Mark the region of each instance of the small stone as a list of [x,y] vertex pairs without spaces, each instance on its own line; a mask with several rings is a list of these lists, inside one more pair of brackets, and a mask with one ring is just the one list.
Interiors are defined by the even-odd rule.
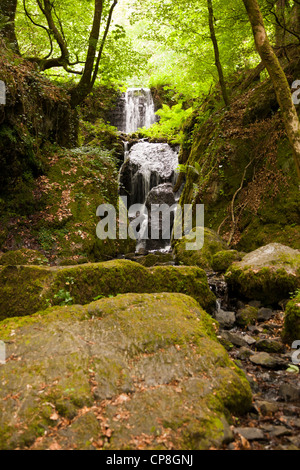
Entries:
[[235,317],[235,313],[233,312],[228,312],[221,309],[217,311],[215,315],[216,320],[219,322],[221,328],[228,329],[232,328],[234,324],[236,319]]
[[263,416],[270,416],[277,412],[279,409],[279,408],[278,404],[274,402],[262,401],[261,402],[257,402],[257,406],[260,412]]
[[239,350],[237,354],[237,358],[243,360],[248,358],[253,354],[254,354],[252,350],[244,346],[242,346]]
[[252,337],[251,336],[246,334],[246,335],[243,336],[244,340],[246,341],[249,346],[250,346],[256,343],[256,340]]
[[287,383],[284,383],[280,386],[279,391],[279,395],[287,402],[300,400],[300,391],[299,387]]
[[235,428],[234,431],[242,436],[249,441],[257,440],[261,440],[266,439],[262,430],[258,428],[246,427],[241,427],[239,428]]
[[246,342],[241,334],[230,331],[222,331],[221,336],[227,341],[228,341],[234,345],[240,347],[244,346],[248,346],[247,342]]
[[271,425],[269,430],[268,431],[271,437],[278,437],[287,436],[292,434],[291,430],[287,428],[284,426],[273,426]]
[[268,321],[274,314],[273,310],[269,308],[263,308],[265,307],[258,309],[257,320],[260,321]]
[[258,312],[257,308],[247,305],[244,309],[239,309],[236,315],[236,321],[239,326],[246,326],[250,324],[254,324],[256,322],[257,316],[257,312]]
[[263,328],[259,327],[261,326],[253,325],[248,325],[247,328],[247,330],[253,334],[259,334],[263,332]]
[[250,357],[250,361],[257,365],[258,365],[272,369],[281,369],[285,367],[286,367],[286,361],[282,360],[282,359],[271,355],[265,352],[258,352],[260,353],[256,353]]
[[278,341],[271,339],[269,339],[265,338],[267,339],[262,339],[256,342],[256,349],[259,351],[265,351],[271,353],[279,353],[283,352],[284,348],[283,344]]

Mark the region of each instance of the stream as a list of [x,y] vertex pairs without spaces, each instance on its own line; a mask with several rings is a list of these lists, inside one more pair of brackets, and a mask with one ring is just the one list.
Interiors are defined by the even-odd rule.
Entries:
[[[217,297],[216,308],[213,316],[219,323],[218,337],[232,359],[246,374],[253,392],[253,406],[247,415],[240,418],[234,418],[231,428],[234,438],[224,448],[230,450],[297,450],[300,446],[300,407],[299,374],[288,371],[291,360],[291,353],[281,341],[280,333],[283,325],[284,311],[279,309],[265,309],[254,299],[250,304],[258,308],[259,320],[254,324],[242,327],[237,321],[240,311],[247,306],[242,300],[229,298],[226,283],[222,275],[207,271],[208,284]],[[178,156],[179,148],[171,148],[167,143],[149,143],[145,139],[131,145],[126,142],[124,146],[124,162],[120,170],[120,195],[127,198],[130,221],[136,221],[138,235],[135,256],[130,258],[137,262],[149,253],[160,254],[158,264],[176,264],[170,260],[171,251],[170,238],[161,235],[156,239],[148,238],[150,225],[149,210],[151,204],[166,204],[170,207],[178,202],[182,189],[176,194],[172,191],[177,179]],[[133,88],[127,91],[122,98],[122,111],[119,115],[119,131],[131,134],[141,127],[150,127],[155,121],[154,106],[150,90]],[[257,353],[266,353],[267,363],[256,363]],[[279,345],[279,350],[274,351],[270,348],[275,344]]]

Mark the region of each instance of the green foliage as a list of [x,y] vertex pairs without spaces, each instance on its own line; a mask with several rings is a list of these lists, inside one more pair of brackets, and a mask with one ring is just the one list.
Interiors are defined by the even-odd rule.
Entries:
[[194,110],[191,108],[184,110],[181,102],[171,107],[165,104],[163,105],[162,109],[158,110],[156,114],[160,117],[160,120],[148,129],[144,128],[138,130],[144,137],[148,137],[152,139],[158,139],[162,138],[167,140],[171,143],[176,144],[180,144],[183,138],[182,125],[191,114]]

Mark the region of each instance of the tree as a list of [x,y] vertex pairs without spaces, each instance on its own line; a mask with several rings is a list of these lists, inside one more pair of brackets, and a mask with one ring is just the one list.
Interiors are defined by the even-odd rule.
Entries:
[[[86,54],[83,59],[84,52],[80,51],[80,58],[79,54],[70,49],[65,30],[66,26],[63,22],[60,15],[61,5],[57,0],[22,0],[23,13],[34,28],[46,34],[47,43],[43,37],[43,46],[44,50],[48,45],[49,51],[45,56],[35,55],[24,58],[35,64],[40,72],[55,68],[63,68],[66,72],[80,76],[80,80],[70,91],[72,108],[78,106],[91,91],[96,81],[103,52],[106,41],[111,24],[113,12],[119,0],[92,0],[94,4],[94,10],[92,22],[92,26],[85,45],[86,49]],[[6,23],[3,29],[3,33],[9,43],[13,44],[13,48],[15,52],[20,53],[15,32],[15,18],[16,14],[17,0],[0,0],[1,11],[10,21]],[[100,29],[103,25],[103,33],[100,38]],[[85,23],[85,31],[89,30],[88,25]],[[79,2],[76,2],[75,9]],[[77,12],[73,10],[75,16]]]
[[257,0],[243,0],[252,28],[254,38],[257,50],[268,71],[276,93],[277,100],[281,110],[285,127],[289,141],[293,151],[294,159],[297,173],[300,182],[300,124],[296,109],[293,101],[291,92],[287,78],[273,49],[267,36],[261,11],[259,6]]
[[17,0],[0,0],[0,5],[1,21],[0,30],[2,35],[10,46],[14,51],[14,52],[19,53],[19,48],[17,39],[15,31],[15,19],[17,4]]
[[217,40],[215,32],[214,21],[214,14],[213,9],[212,0],[207,0],[208,9],[209,15],[209,26],[212,43],[213,43],[215,59],[215,64],[217,68],[219,79],[220,84],[223,98],[226,106],[229,106],[229,100],[228,96],[225,82],[224,77],[222,65],[221,65],[219,49]]

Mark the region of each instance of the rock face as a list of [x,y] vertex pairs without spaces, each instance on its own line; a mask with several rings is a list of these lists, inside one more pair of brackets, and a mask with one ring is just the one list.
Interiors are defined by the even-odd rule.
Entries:
[[[229,249],[227,245],[217,233],[207,228],[197,227],[192,230],[190,235],[186,236],[179,240],[174,241],[174,252],[176,261],[180,264],[198,266],[204,269],[212,269],[213,257],[216,253]],[[186,250],[186,243],[193,241],[191,238],[194,233],[200,237],[204,235],[204,244],[202,249],[198,250]]]
[[159,266],[151,268],[146,268],[139,264],[128,260],[116,260],[108,262],[65,267],[9,266],[0,268],[0,320],[10,317],[28,315],[54,305],[87,304],[98,298],[130,292],[138,293],[173,292],[185,293],[195,298],[206,311],[211,312],[215,309],[216,299],[210,288],[204,271],[196,267]]
[[[146,207],[148,214],[148,222],[147,227],[148,239],[144,241],[146,250],[150,251],[153,250],[158,250],[170,245],[170,241],[171,237],[174,220],[174,211],[170,212],[169,209],[176,204],[172,183],[165,183],[151,189],[146,199]],[[167,212],[165,217],[162,212],[160,212],[157,206],[161,206],[165,205]]]
[[252,401],[250,386],[241,371],[229,358],[225,350],[216,339],[213,321],[192,298],[184,294],[128,294],[98,301],[85,306],[74,306],[54,308],[22,319],[13,319],[0,323],[1,336],[7,345],[7,362],[0,366],[0,449],[7,449],[132,449],[205,449],[220,445],[230,438],[231,433],[226,418],[228,411],[237,414],[248,411]]
[[174,184],[176,180],[176,169],[178,165],[178,155],[167,143],[154,143],[140,142],[131,147],[129,154],[120,171],[120,196],[127,196],[128,207],[137,203],[144,204],[149,191],[154,187],[167,182]]
[[243,257],[242,261],[233,263],[226,273],[225,277],[228,283],[229,291],[231,295],[237,295],[246,299],[256,299],[261,301],[266,305],[275,305],[282,300],[290,298],[290,293],[296,290],[300,285],[300,250],[296,250],[278,243],[272,243],[256,250]]

